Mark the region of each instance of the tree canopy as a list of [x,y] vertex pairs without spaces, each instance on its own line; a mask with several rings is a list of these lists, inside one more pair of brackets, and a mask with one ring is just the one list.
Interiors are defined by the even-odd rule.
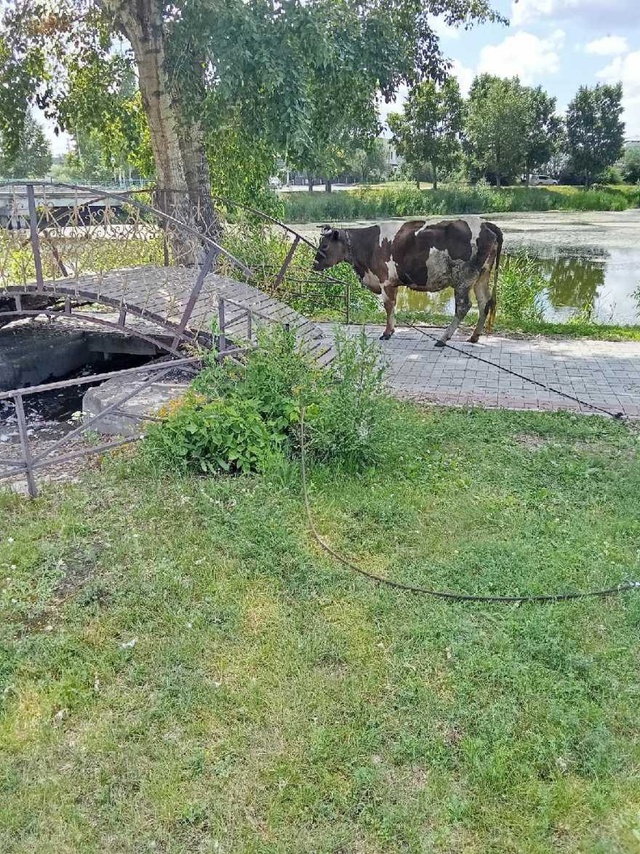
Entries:
[[436,188],[440,171],[452,168],[460,151],[460,139],[463,128],[464,106],[457,79],[449,77],[440,86],[429,80],[415,85],[410,91],[402,114],[390,114],[388,121],[398,153],[405,158],[417,181],[425,166],[430,164],[432,168],[434,188]]
[[[250,140],[261,140],[261,158],[267,147],[299,165],[320,164],[337,169],[344,151],[354,143],[366,144],[377,132],[376,94],[390,98],[402,81],[410,84],[426,79],[442,80],[447,70],[433,25],[434,16],[442,16],[448,24],[466,27],[497,17],[486,0],[354,0],[258,0],[179,0],[168,6],[160,0],[137,0],[136,4],[110,0],[8,0],[3,18],[0,45],[0,76],[16,82],[11,93],[3,92],[0,111],[8,125],[35,100],[60,127],[73,133],[80,122],[91,128],[112,127],[104,136],[131,158],[146,138],[159,188],[187,193],[194,203],[210,193],[210,177],[205,151],[212,157],[214,178],[224,171],[217,153],[250,149]],[[135,98],[143,109],[146,128],[139,124]],[[129,92],[132,71],[139,91]]]
[[52,155],[50,145],[41,126],[31,114],[27,113],[20,128],[15,131],[15,138],[10,145],[5,146],[4,141],[0,144],[0,178],[41,178],[47,175],[52,165]]
[[567,135],[569,152],[576,170],[584,176],[584,184],[588,187],[596,175],[608,166],[613,165],[621,155],[624,141],[624,124],[621,120],[622,108],[622,84],[610,85],[600,84],[592,88],[584,86],[580,87],[576,96],[567,107]]

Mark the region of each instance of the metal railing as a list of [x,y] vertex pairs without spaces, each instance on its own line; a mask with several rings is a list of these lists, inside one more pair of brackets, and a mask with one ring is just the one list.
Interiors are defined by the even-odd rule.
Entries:
[[[196,373],[203,356],[183,352],[186,345],[215,345],[219,359],[238,358],[257,345],[257,328],[264,323],[288,324],[257,308],[225,296],[216,296],[217,310],[208,318],[205,330],[195,322],[194,313],[211,272],[258,286],[270,296],[290,303],[302,298],[308,303],[311,295],[304,292],[304,278],[291,272],[294,256],[304,248],[307,281],[321,294],[327,284],[344,291],[345,319],[349,319],[350,283],[326,274],[312,274],[310,261],[317,248],[308,238],[268,214],[229,199],[214,198],[214,203],[260,224],[266,236],[281,235],[287,244],[279,244],[284,256],[277,262],[252,263],[252,230],[236,242],[240,249],[232,251],[223,244],[233,238],[235,225],[213,222],[210,230],[201,211],[191,211],[189,221],[182,221],[177,214],[186,207],[180,194],[169,200],[169,213],[143,199],[147,191],[124,192],[78,185],[12,181],[0,189],[0,326],[18,319],[44,315],[52,319],[65,317],[134,335],[157,347],[166,356],[156,364],[0,392],[0,400],[14,405],[21,458],[0,460],[0,481],[26,479],[29,496],[38,494],[36,475],[43,469],[92,455],[105,453],[137,440],[138,435],[68,450],[110,412],[130,417],[122,408],[128,401],[175,369]],[[43,450],[32,446],[24,403],[25,398],[53,391],[99,383],[116,378],[141,377],[135,387]],[[100,290],[101,276],[134,277],[151,262],[152,270],[172,265],[195,273],[176,316],[161,316],[146,306],[137,305],[124,285],[119,298]],[[134,316],[145,318],[168,333],[164,339],[153,330],[135,328],[129,321]],[[89,301],[117,310],[117,319],[109,319],[98,311],[78,312]],[[1,224],[26,212],[25,228],[10,230]],[[181,240],[185,242],[187,259],[180,254]]]

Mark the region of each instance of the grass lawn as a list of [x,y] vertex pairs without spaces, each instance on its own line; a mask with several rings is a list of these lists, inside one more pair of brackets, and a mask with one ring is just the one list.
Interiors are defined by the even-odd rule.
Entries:
[[[640,594],[566,604],[515,607],[450,604],[379,588],[346,573],[314,547],[305,527],[296,465],[263,477],[192,479],[153,475],[137,457],[123,457],[74,485],[31,502],[6,495],[0,498],[0,850],[5,854],[52,852],[251,852],[256,854],[417,852],[626,854],[640,850],[639,644]],[[402,579],[472,592],[524,593],[604,586],[640,576],[640,468],[637,436],[615,423],[592,417],[472,411],[425,411],[403,405],[405,431],[391,437],[386,466],[356,478],[315,467],[311,494],[318,526],[333,544],[371,569]]]

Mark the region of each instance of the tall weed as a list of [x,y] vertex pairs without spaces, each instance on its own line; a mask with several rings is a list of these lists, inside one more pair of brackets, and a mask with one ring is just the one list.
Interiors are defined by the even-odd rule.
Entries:
[[382,462],[386,450],[389,446],[389,437],[392,403],[385,393],[384,380],[386,369],[380,358],[379,348],[367,339],[364,329],[356,339],[342,334],[336,338],[337,357],[332,366],[331,382],[318,406],[311,424],[311,449],[315,458],[349,472],[354,472],[373,467]]
[[543,308],[541,302],[541,295],[547,287],[547,282],[534,261],[527,254],[509,258],[508,263],[503,266],[500,271],[498,286],[498,310],[501,316],[514,323],[541,322],[543,318]]

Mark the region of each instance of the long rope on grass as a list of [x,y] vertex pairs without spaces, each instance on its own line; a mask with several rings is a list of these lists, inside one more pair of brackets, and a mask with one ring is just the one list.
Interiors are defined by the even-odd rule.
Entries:
[[303,494],[308,524],[311,534],[322,550],[348,569],[372,582],[406,592],[452,601],[467,602],[511,604],[564,602],[589,598],[604,598],[614,596],[630,590],[640,590],[640,581],[627,581],[612,587],[584,592],[580,591],[533,595],[476,595],[453,591],[433,589],[394,580],[368,571],[342,555],[321,537],[316,528],[310,506],[307,475],[305,420],[304,408],[301,414],[300,434],[301,444],[301,469]]

